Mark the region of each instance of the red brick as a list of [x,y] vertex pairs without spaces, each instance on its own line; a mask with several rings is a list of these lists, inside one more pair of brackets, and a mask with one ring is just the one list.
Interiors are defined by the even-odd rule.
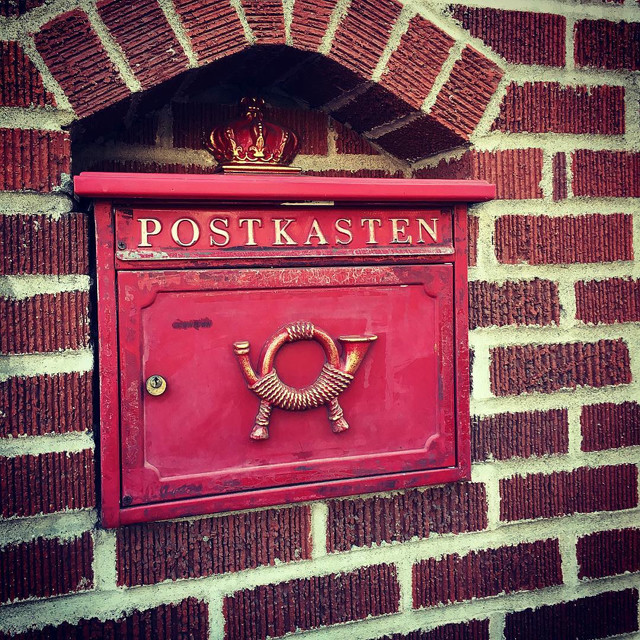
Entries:
[[574,58],[577,66],[592,67],[608,69],[619,69],[640,70],[640,22],[613,22],[605,20],[580,20],[575,23],[574,30]]
[[422,491],[413,490],[387,497],[378,496],[345,500],[334,500],[329,502],[329,515],[327,531],[327,551],[332,552],[350,550],[353,546],[365,547],[393,542],[402,542],[415,538],[426,538],[431,534],[458,533],[485,529],[487,525],[486,491],[483,484],[465,483],[456,483],[438,487],[432,487]]
[[485,417],[472,416],[471,447],[473,461],[506,460],[514,457],[525,458],[564,453],[568,453],[568,414],[566,409],[554,409],[546,411],[536,411],[498,414]]
[[87,274],[89,269],[88,258],[88,244],[87,215],[80,213],[68,213],[55,219],[40,215],[9,215],[0,217],[0,275],[31,274]]
[[242,4],[247,21],[255,37],[258,44],[285,44],[285,30],[283,8],[282,0],[242,0]]
[[333,121],[332,126],[336,134],[335,144],[337,154],[368,155],[378,155],[379,153],[367,140],[359,135],[349,127],[343,125],[337,121]]
[[446,125],[441,124],[429,116],[425,115],[406,124],[376,139],[375,142],[384,149],[396,157],[412,162],[436,153],[461,146],[464,142],[464,138],[451,131]]
[[0,106],[17,107],[43,106],[48,105],[55,106],[56,102],[54,96],[44,88],[42,77],[40,73],[26,54],[18,42],[12,41],[8,42],[0,42]]
[[16,437],[24,435],[44,435],[52,433],[65,433],[77,431],[90,431],[93,425],[92,396],[92,373],[66,373],[22,378],[14,377],[0,382],[0,413],[4,418],[0,426],[0,437]]
[[529,591],[562,584],[561,560],[558,541],[553,538],[534,542],[479,551],[474,551],[464,556],[456,554],[446,555],[440,559],[429,558],[413,565],[413,604],[415,608],[426,607],[520,591]]
[[32,190],[42,192],[47,192],[60,185],[63,173],[70,174],[70,141],[69,134],[64,132],[23,129],[10,129],[2,128],[0,132],[0,156],[4,158],[0,172],[0,191]]
[[460,59],[456,61],[449,78],[438,94],[436,102],[430,112],[430,116],[467,140],[478,124],[491,98],[495,92],[502,76],[503,72],[499,67],[473,48],[466,45]]
[[226,623],[226,636],[227,640],[262,639],[269,637],[279,637],[291,632],[305,630],[397,612],[399,604],[399,588],[394,565],[381,564],[361,568],[352,572],[313,577],[237,591],[231,596],[225,597],[224,608]]
[[0,297],[0,315],[11,329],[3,331],[0,335],[0,353],[8,354],[44,352],[86,347],[89,343],[89,319],[88,315],[89,295],[87,291],[74,291],[55,294],[40,294],[19,301]]
[[370,78],[381,56],[389,38],[392,29],[401,11],[402,6],[394,0],[353,0],[349,6],[347,15],[342,20],[334,37],[329,56],[353,71],[366,78]]
[[577,150],[572,154],[573,164],[573,196],[612,197],[640,197],[640,153],[636,153],[621,151],[603,151]]
[[557,283],[537,278],[531,281],[508,281],[501,285],[490,282],[475,281],[469,283],[469,328],[515,325],[543,325],[558,324],[560,313]]
[[90,533],[86,532],[80,536],[68,541],[40,537],[32,541],[7,546],[0,550],[0,602],[5,603],[32,597],[47,598],[88,589],[93,586],[93,541]]
[[97,5],[98,13],[127,58],[132,71],[144,88],[151,87],[164,81],[184,70],[188,67],[188,60],[164,14],[156,0],[100,0]]
[[450,36],[421,16],[415,16],[410,21],[407,31],[402,37],[397,48],[391,56],[387,65],[386,70],[380,81],[382,85],[389,89],[397,96],[415,108],[419,109],[430,91],[436,78],[448,56],[454,41]]
[[577,556],[579,568],[579,578],[599,578],[627,573],[640,571],[640,529],[633,529],[629,528],[598,532],[579,538],[577,544]]
[[175,0],[174,4],[200,63],[205,63],[224,57],[241,50],[248,46],[242,25],[236,11],[228,0]]
[[[159,113],[151,113],[135,119],[128,127],[118,131],[114,138],[119,143],[137,145],[154,146],[156,142],[156,137],[158,132],[159,120]],[[138,103],[138,112],[142,111]]]
[[477,251],[479,224],[479,218],[475,216],[470,216],[467,218],[468,228],[468,266],[477,266]]
[[638,591],[633,588],[622,591],[605,593],[568,602],[510,613],[506,615],[505,640],[557,640],[562,639],[589,640],[607,637],[638,630]]
[[372,86],[336,111],[331,114],[338,121],[349,124],[351,128],[358,132],[368,131],[383,124],[395,121],[413,112],[410,106],[391,92],[378,84],[373,84]]
[[207,640],[209,636],[208,625],[208,608],[206,603],[193,598],[188,598],[176,604],[164,604],[152,609],[141,611],[136,610],[115,620],[104,621],[97,618],[81,619],[77,624],[63,623],[59,627],[48,626],[38,630],[28,631],[14,635],[10,635],[0,632],[0,640],[80,640],[139,640],[143,638],[157,640]]
[[583,406],[581,415],[582,451],[595,451],[640,445],[640,405],[636,402],[626,402],[619,404],[607,403]]
[[[117,565],[119,585],[133,586],[187,578],[196,578],[284,562],[311,558],[310,535],[310,511],[308,506],[295,506],[287,508],[234,514],[191,521],[161,522],[119,528],[117,532]],[[156,559],[150,564],[149,558]]]
[[540,184],[542,177],[542,149],[528,148],[490,152],[471,150],[465,153],[461,158],[448,161],[443,159],[437,166],[420,169],[415,172],[416,178],[473,179],[481,179],[496,184],[497,199],[535,199],[544,197]]
[[610,385],[627,384],[631,381],[629,352],[626,344],[622,339],[616,340],[602,340],[596,343],[572,343],[500,347],[492,348],[490,368],[492,393],[497,396],[514,395],[533,392],[550,393],[563,389],[574,389],[580,386],[601,387]]
[[474,8],[456,5],[453,9],[453,17],[461,22],[464,28],[469,30],[473,36],[481,39],[509,62],[532,65],[565,66],[565,50],[566,20],[564,16],[545,13],[534,13],[486,8]]
[[34,456],[0,457],[0,509],[2,518],[17,516],[22,517],[45,513],[51,513],[68,509],[83,509],[95,507],[94,468],[93,453],[90,449],[76,453],[51,453]]
[[46,0],[0,0],[0,15],[5,16],[19,16],[29,11],[34,8],[44,4]]
[[513,82],[509,85],[501,107],[501,111],[492,128],[496,130],[519,133],[524,132],[543,133],[547,132],[566,133],[623,134],[625,130],[625,88],[621,86],[564,86],[556,82],[526,82],[522,85]]
[[610,324],[621,322],[635,322],[640,321],[640,280],[613,278],[608,280],[583,282],[575,282],[576,308],[576,318],[588,323],[597,324],[601,323]]
[[331,15],[335,7],[335,0],[296,0],[293,9],[293,16],[290,30],[293,43],[295,46],[305,50],[316,51],[320,45],[326,32]]
[[552,160],[552,174],[553,184],[552,197],[555,202],[566,199],[568,195],[567,184],[566,155],[563,151],[560,153],[554,153]]
[[418,630],[402,634],[398,633],[378,639],[379,640],[489,640],[489,620],[478,620],[474,619],[467,622],[448,624],[426,631]]
[[36,47],[55,78],[62,88],[78,116],[83,117],[96,112],[129,96],[130,92],[112,62],[84,12],[75,10],[61,15],[44,25],[35,36]]
[[497,219],[495,227],[495,250],[498,261],[507,264],[563,264],[609,262],[633,259],[632,234],[632,216],[619,213],[607,215],[598,214],[561,217],[537,216],[504,216]]
[[500,480],[500,520],[507,521],[554,517],[579,513],[588,513],[600,511],[612,511],[636,507],[638,503],[637,495],[638,479],[637,466],[630,464],[593,468],[582,467],[571,471],[554,472],[549,474],[541,473],[513,477]]

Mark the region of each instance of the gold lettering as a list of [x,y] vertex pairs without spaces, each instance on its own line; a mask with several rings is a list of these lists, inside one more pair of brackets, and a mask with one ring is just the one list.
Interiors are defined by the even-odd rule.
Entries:
[[[140,218],[139,222],[141,226],[140,242],[137,247],[152,247],[148,240],[149,236],[158,235],[162,228],[162,226],[159,220],[154,218]],[[151,231],[148,224],[153,223],[153,228]]]
[[361,226],[364,227],[366,222],[368,226],[368,239],[366,244],[378,244],[375,235],[375,229],[374,224],[377,223],[379,228],[382,224],[381,219],[373,218],[363,218],[361,221]]
[[[187,247],[191,246],[197,242],[200,236],[200,229],[196,222],[190,218],[180,218],[171,226],[171,237],[176,243],[183,247]],[[180,225],[184,222],[188,223],[191,227],[192,231],[192,237],[190,242],[182,242],[179,236],[179,231]]]
[[[275,227],[275,236],[274,245],[281,245],[285,244],[290,245],[297,245],[297,244],[286,231],[286,230],[291,223],[295,222],[295,219],[290,219],[273,219]],[[285,222],[284,226],[281,225]]]
[[304,243],[306,245],[312,245],[311,238],[318,238],[318,245],[324,245],[328,244],[328,243],[319,225],[318,220],[314,218],[306,240]]
[[239,227],[242,227],[243,223],[247,222],[247,241],[244,246],[256,246],[257,244],[255,240],[254,226],[257,222],[260,229],[262,226],[262,219],[256,219],[252,218],[250,219],[240,219],[238,223]]
[[228,218],[213,218],[210,223],[210,229],[212,233],[221,236],[223,239],[223,241],[217,241],[212,235],[210,238],[210,246],[225,246],[230,243],[230,238],[229,234],[226,230],[216,227],[214,223],[220,222],[224,226],[228,228],[229,226],[229,222]]
[[[407,231],[405,225],[409,225],[409,219],[401,218],[391,218],[392,228],[392,238],[391,243],[407,244],[411,244],[412,238],[410,234],[403,239],[399,239],[399,234],[406,234]],[[400,228],[399,223],[403,223]]]
[[[352,232],[348,229],[353,225],[350,219],[341,218],[335,221],[335,228],[336,232],[341,233],[347,236],[348,240],[344,241],[339,238],[336,238],[336,244],[347,245],[351,243],[353,239]],[[349,228],[344,227],[339,224],[343,221]]]
[[422,234],[423,228],[436,243],[437,241],[437,218],[432,218],[431,221],[433,223],[433,227],[430,227],[424,219],[416,218],[419,226],[419,238],[418,243],[424,243]]

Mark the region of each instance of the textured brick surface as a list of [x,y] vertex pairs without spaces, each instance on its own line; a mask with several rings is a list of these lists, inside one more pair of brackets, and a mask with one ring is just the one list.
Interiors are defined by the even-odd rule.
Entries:
[[258,44],[284,44],[285,40],[285,32],[284,23],[283,4],[281,0],[242,0],[242,5],[247,21]]
[[58,17],[43,26],[35,36],[36,47],[55,78],[61,86],[77,114],[81,117],[87,116],[123,99],[131,94],[107,54],[97,35],[91,26],[85,13],[79,10],[74,10]]
[[65,373],[22,378],[14,377],[0,382],[0,413],[3,417],[0,427],[0,437],[17,437],[21,435],[43,435],[51,433],[62,433],[91,430],[93,421],[92,388],[92,373]]
[[69,213],[54,219],[40,215],[13,215],[0,217],[0,275],[29,274],[87,274],[89,269],[87,215],[79,213]]
[[248,46],[240,20],[236,11],[228,0],[175,0],[174,4],[177,12],[187,33],[190,38],[193,49],[201,63],[210,62],[218,58],[232,54]]
[[68,541],[60,541],[56,539],[38,538],[32,541],[8,546],[0,549],[0,602],[5,603],[32,597],[47,598],[93,587],[93,541],[90,533],[86,532],[80,536]]
[[572,154],[573,190],[575,196],[612,197],[640,197],[640,153],[634,153],[622,151],[603,151],[577,150]]
[[364,77],[369,78],[373,72],[380,57],[387,43],[391,30],[401,11],[401,5],[393,0],[353,0],[349,6],[347,15],[343,18],[333,39],[329,56]]
[[103,621],[96,618],[84,619],[73,625],[66,622],[57,627],[49,626],[39,630],[29,631],[15,635],[8,635],[0,632],[1,640],[73,640],[138,640],[142,638],[157,640],[207,640],[209,636],[208,629],[208,608],[206,604],[194,598],[188,598],[176,604],[166,604],[144,611],[135,611],[116,620]]
[[444,625],[428,631],[423,631],[419,630],[403,634],[399,633],[377,639],[380,640],[489,640],[489,620],[474,620],[468,622],[462,623]]
[[533,392],[551,393],[561,389],[574,389],[580,386],[601,387],[609,385],[624,384],[631,382],[631,374],[628,348],[624,340],[602,340],[596,343],[572,343],[499,347],[491,349],[491,358],[490,369],[492,394],[502,396]]
[[557,283],[537,278],[531,281],[508,281],[501,285],[490,282],[475,281],[469,283],[469,329],[481,327],[515,325],[543,325],[558,324],[560,312]]
[[359,132],[368,131],[376,127],[396,120],[409,114],[413,110],[406,102],[396,96],[390,91],[377,84],[373,84],[372,86],[336,111],[332,113],[333,117],[339,121],[348,123],[353,129]]
[[62,173],[70,174],[70,141],[68,133],[53,131],[44,131],[33,129],[5,129],[0,129],[0,155],[3,159],[0,171],[0,191],[19,190],[31,190],[46,192],[61,184]]
[[478,239],[479,223],[479,218],[475,216],[470,216],[467,218],[468,240],[468,266],[477,266]]
[[436,78],[448,56],[454,41],[450,36],[421,16],[415,16],[410,21],[407,31],[402,37],[398,46],[389,59],[385,72],[381,79],[382,84],[415,108],[420,108],[431,89]]
[[559,217],[537,216],[504,216],[497,219],[495,226],[495,251],[499,262],[510,264],[528,263],[533,265],[544,264],[562,264],[608,262],[633,259],[632,234],[632,216],[619,213],[610,215],[594,214],[590,215]]
[[308,629],[397,612],[399,602],[399,586],[397,580],[395,566],[382,564],[362,568],[353,572],[301,579],[239,591],[224,599],[227,640],[262,639],[269,637],[279,637],[295,631]]
[[622,591],[605,593],[595,596],[543,607],[510,613],[506,615],[505,640],[556,640],[563,639],[588,640],[603,638],[637,630],[638,626],[638,592],[634,588]]
[[413,565],[413,599],[414,607],[426,607],[526,590],[534,590],[556,585],[562,584],[561,560],[558,541],[554,539],[550,539],[480,551],[474,551],[464,556],[456,554],[446,555],[440,559],[429,558]]
[[464,138],[451,131],[446,125],[441,124],[429,116],[423,116],[375,139],[375,142],[388,152],[397,157],[411,162],[421,159],[438,152],[458,147],[464,142]]
[[89,319],[88,315],[89,295],[87,291],[74,291],[55,294],[40,294],[21,300],[0,298],[0,315],[11,329],[0,332],[0,353],[31,353],[83,348],[89,345]]
[[413,490],[387,497],[378,496],[345,500],[333,500],[328,503],[329,513],[327,532],[327,551],[348,551],[353,546],[361,547],[377,545],[383,542],[402,542],[415,538],[426,538],[431,533],[459,533],[484,529],[487,525],[486,491],[483,484],[467,483],[456,483],[438,487],[427,488],[424,492]]
[[188,60],[165,16],[156,0],[101,0],[97,5],[99,15],[124,53],[133,72],[144,88],[149,87],[164,81],[187,68]]
[[553,182],[552,189],[552,198],[556,202],[567,198],[568,194],[567,183],[567,168],[566,153],[561,152],[553,154],[552,163],[552,178]]
[[598,578],[632,572],[640,571],[640,529],[629,528],[598,532],[579,538],[577,544],[577,556],[579,568],[579,578]]
[[640,280],[615,278],[607,280],[582,282],[575,282],[576,308],[576,317],[584,322],[596,324],[601,323],[610,324],[620,322],[635,322],[640,321]]
[[471,442],[472,461],[483,461],[492,459],[505,460],[515,457],[526,458],[551,454],[568,453],[568,414],[566,409],[553,409],[546,411],[536,411],[512,413],[505,413],[484,417],[472,417]]
[[621,86],[564,86],[556,82],[526,82],[521,85],[511,82],[502,103],[500,113],[493,125],[493,129],[511,132],[529,132],[542,133],[546,132],[571,133],[622,134],[625,130],[625,88]]
[[509,62],[550,66],[565,66],[565,44],[566,20],[564,16],[544,13],[534,13],[487,8],[475,8],[456,6],[453,10],[453,15],[473,36],[481,39]]
[[608,69],[625,69],[636,70],[640,69],[640,22],[613,22],[605,20],[579,20],[574,27],[574,37],[575,61],[577,66],[594,67]]
[[472,47],[466,46],[463,51],[460,59],[456,62],[447,81],[438,94],[437,100],[430,112],[431,117],[446,125],[457,134],[467,139],[477,126],[485,110],[499,83],[503,73],[498,66]]
[[0,15],[5,16],[19,16],[29,11],[33,8],[43,5],[46,0],[0,0]]
[[496,185],[496,198],[501,199],[534,199],[544,197],[540,184],[542,177],[542,149],[526,148],[491,152],[487,151],[481,152],[473,150],[467,152],[460,158],[449,161],[443,160],[436,166],[417,170],[414,175],[419,178],[468,179],[482,179]]
[[328,26],[330,17],[335,6],[334,0],[296,0],[293,9],[293,16],[290,30],[292,39],[295,46],[307,50],[316,51],[320,45]]
[[378,155],[379,153],[368,141],[350,128],[336,121],[331,124],[336,134],[335,141],[336,151],[338,154]]
[[93,452],[89,449],[76,453],[51,453],[34,456],[26,455],[9,458],[0,456],[0,507],[2,517],[27,516],[43,513],[51,513],[68,509],[83,509],[95,506],[94,472]]
[[[278,561],[287,562],[310,558],[310,511],[307,505],[288,508],[236,514],[189,521],[152,523],[119,528],[117,532],[117,560],[118,584],[130,586],[180,579],[200,577],[272,564]],[[152,564],[148,560],[151,556],[155,559]]]
[[606,466],[595,468],[582,467],[570,472],[538,473],[525,476],[516,476],[500,480],[500,519],[506,521],[541,518],[547,518],[572,514],[627,509],[637,506],[638,471],[635,465],[625,464],[617,466]]
[[18,43],[14,41],[0,42],[0,106],[28,107],[34,106],[57,105],[54,96],[44,88],[42,77],[40,73]]
[[640,405],[636,402],[625,402],[620,404],[607,403],[583,406],[581,414],[582,451],[596,451],[629,446],[640,445]]

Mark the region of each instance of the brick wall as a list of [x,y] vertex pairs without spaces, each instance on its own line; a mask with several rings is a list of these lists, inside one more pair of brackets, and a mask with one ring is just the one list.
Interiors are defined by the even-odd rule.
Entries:
[[[640,509],[637,502],[640,443],[640,207],[639,6],[635,0],[549,0],[542,11],[510,0],[472,3],[321,0],[152,0],[86,3],[0,0],[0,143],[3,157],[0,190],[0,638],[272,638],[286,635],[431,640],[502,640],[637,637],[640,578]],[[84,169],[211,173],[215,163],[201,145],[207,131],[236,112],[229,97],[250,86],[268,97],[274,118],[299,132],[304,142],[296,163],[308,174],[430,178],[482,178],[496,183],[499,198],[470,210],[470,340],[472,351],[472,480],[467,483],[104,530],[97,524],[94,351],[96,329],[91,287],[91,219],[71,197],[70,175]]]

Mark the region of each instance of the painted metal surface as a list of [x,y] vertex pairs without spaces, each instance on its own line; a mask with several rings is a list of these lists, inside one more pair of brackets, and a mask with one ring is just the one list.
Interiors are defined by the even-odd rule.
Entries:
[[[250,212],[265,223],[282,216],[282,196],[249,208],[253,195],[243,192],[237,203],[219,202],[209,196],[202,202],[166,203],[158,192],[149,195],[149,202],[99,198],[94,190],[82,194],[98,197],[95,207],[97,244],[102,521],[105,526],[446,482],[469,477],[469,372],[467,339],[466,204],[441,207],[424,200],[414,205],[399,201],[385,207],[369,201],[361,180],[325,179],[323,189],[348,195],[344,204],[328,207],[301,206],[294,214],[305,239],[314,230],[311,244],[289,245],[292,256],[270,255],[276,235],[255,236],[251,257],[240,241],[221,255],[181,234],[171,247],[171,228],[177,220],[190,217],[205,231],[211,218]],[[354,247],[320,242],[339,219],[361,220],[367,210],[389,234],[367,255],[368,227]],[[168,235],[146,233],[151,251],[131,258],[127,244],[144,244],[140,219],[157,219]],[[329,364],[346,379],[315,397],[319,375]],[[269,400],[268,437],[250,438],[259,422],[264,399]],[[423,243],[391,241],[418,237],[417,219],[426,211],[437,216],[435,236],[431,218],[423,225]],[[275,371],[283,386],[273,385],[261,395],[253,384]],[[353,344],[339,336],[359,336],[369,351],[358,351],[356,372]],[[331,423],[350,428],[331,429],[327,423],[327,408]],[[432,194],[428,181],[413,181]],[[264,353],[249,355],[247,343]],[[330,403],[338,398],[342,417]],[[379,190],[396,181],[377,181]],[[119,183],[136,178],[115,175]],[[147,223],[146,232],[157,230],[155,223]],[[96,178],[84,175],[84,185]],[[283,389],[294,390],[284,400]]]

